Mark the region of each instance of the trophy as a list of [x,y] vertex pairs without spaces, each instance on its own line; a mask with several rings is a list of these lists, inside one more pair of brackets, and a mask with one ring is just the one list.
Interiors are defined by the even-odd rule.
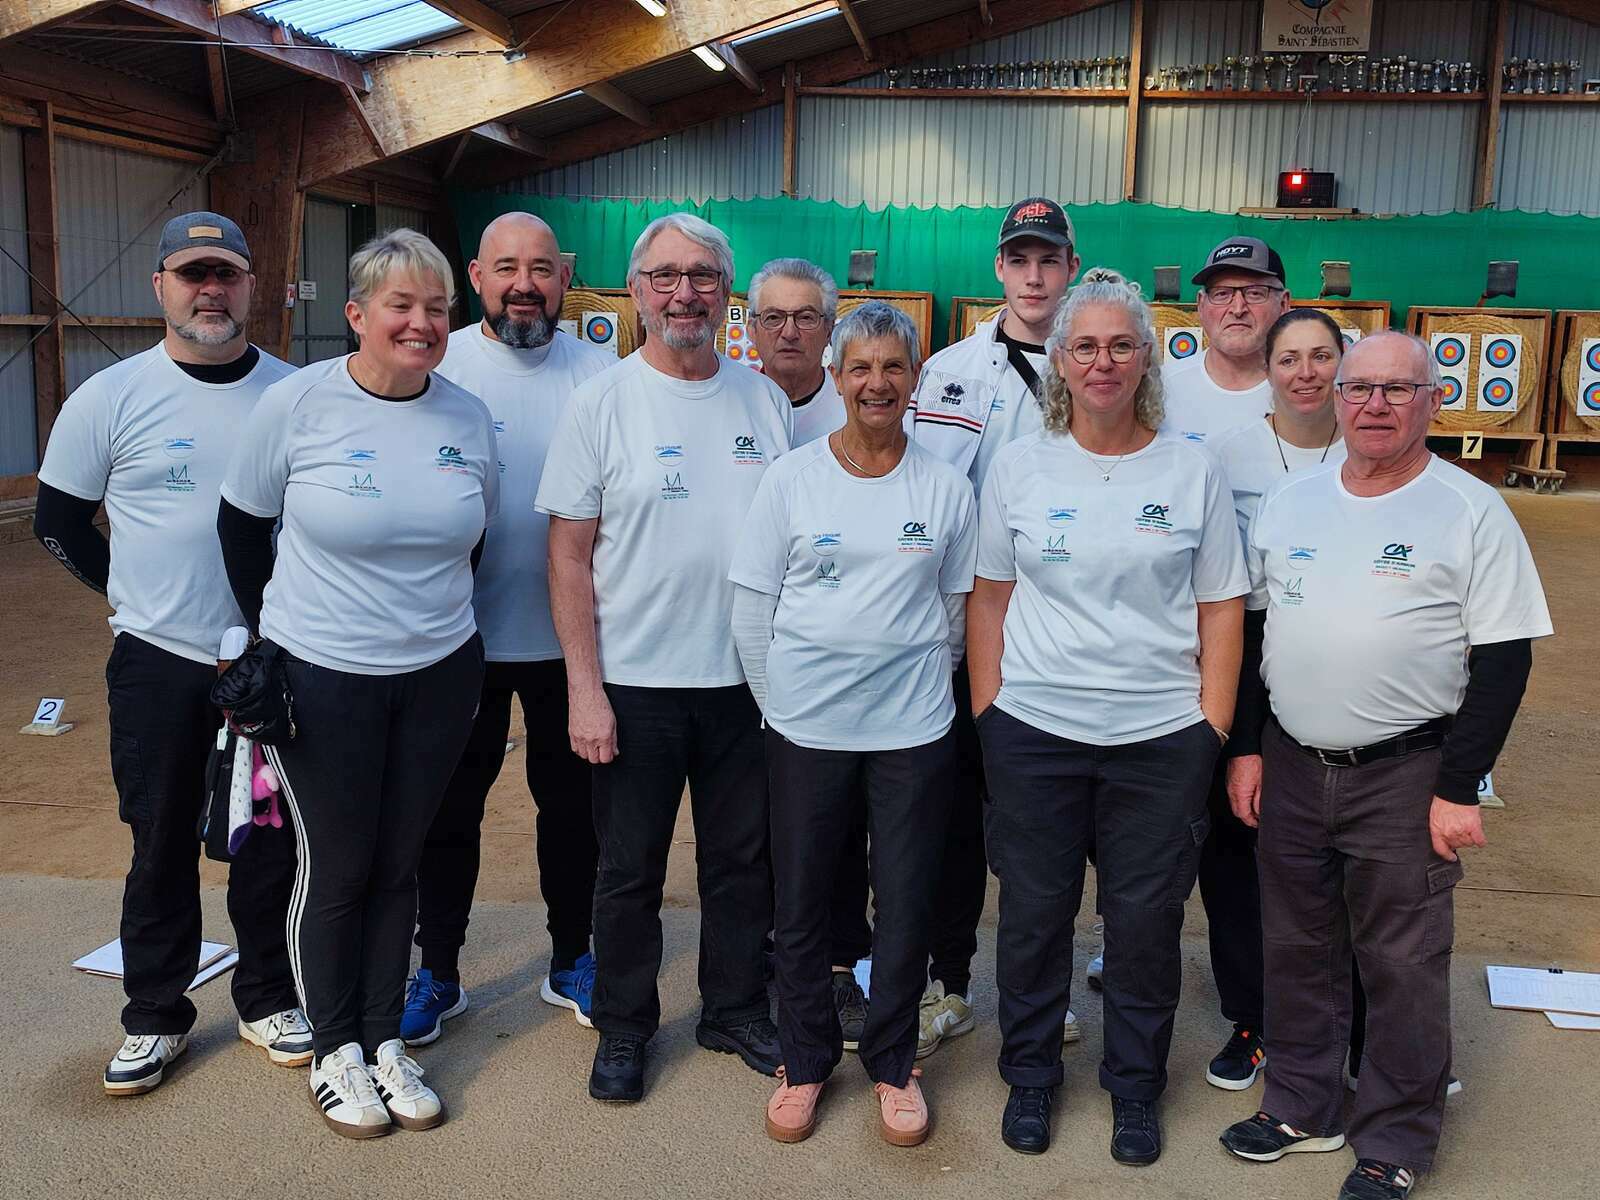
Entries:
[[1204,81],[1204,90],[1210,92],[1213,88],[1213,83],[1218,64],[1206,64],[1204,70],[1205,70]]
[[1220,80],[1220,89],[1231,91],[1235,89],[1235,72],[1237,61],[1236,56],[1228,55],[1223,58],[1222,66],[1224,73]]
[[1240,56],[1240,65],[1243,71],[1241,90],[1249,92],[1254,90],[1253,79],[1253,70],[1257,62],[1256,56]]
[[1407,58],[1402,60],[1405,65],[1406,85],[1405,91],[1414,95],[1418,90],[1420,61]]
[[1265,55],[1260,58],[1263,74],[1263,90],[1270,92],[1273,88],[1273,69],[1279,59],[1272,55]]
[[898,80],[901,73],[899,69],[891,68],[886,71],[888,81],[887,86],[890,90],[896,89],[898,85]]
[[1466,92],[1476,91],[1483,83],[1481,77],[1474,74],[1473,65],[1469,60],[1462,64],[1463,83],[1462,90]]
[[1296,90],[1295,86],[1297,81],[1295,75],[1300,54],[1287,54],[1282,57],[1285,68],[1285,91],[1291,91]]
[[1558,60],[1551,63],[1550,92],[1554,94],[1559,94],[1563,91],[1562,82],[1565,65],[1563,61]]
[[1535,94],[1534,75],[1535,62],[1530,58],[1522,60],[1522,69],[1523,85],[1522,94],[1528,95]]
[[1543,61],[1536,63],[1537,77],[1536,94],[1547,94],[1547,74],[1550,63]]
[[1436,59],[1432,65],[1430,74],[1432,83],[1431,89],[1432,93],[1441,93],[1443,89],[1443,83],[1445,64],[1443,59]]
[[1120,56],[1116,59],[1118,79],[1118,87],[1123,90],[1127,89],[1130,82],[1129,78],[1131,71],[1131,56]]
[[1582,65],[1579,60],[1570,60],[1566,63],[1568,70],[1568,92],[1578,93],[1581,89],[1578,79]]
[[1178,90],[1183,91],[1189,90],[1190,78],[1190,69],[1186,66],[1177,69],[1177,82]]

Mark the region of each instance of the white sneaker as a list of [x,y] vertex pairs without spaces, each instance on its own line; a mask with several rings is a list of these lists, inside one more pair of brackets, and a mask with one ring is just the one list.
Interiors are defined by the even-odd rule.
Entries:
[[296,1007],[250,1022],[240,1018],[237,1025],[238,1036],[243,1040],[265,1050],[271,1062],[284,1067],[299,1067],[309,1065],[313,1058],[312,1030],[302,1011]]
[[[1353,1093],[1358,1090],[1359,1077],[1352,1072],[1348,1054],[1344,1070],[1346,1089]],[[1460,1095],[1464,1089],[1462,1081],[1457,1077],[1453,1075],[1447,1081],[1446,1095],[1447,1099]]]
[[374,1086],[365,1061],[363,1049],[358,1043],[350,1042],[323,1056],[320,1062],[313,1065],[309,1081],[310,1097],[330,1128],[342,1136],[359,1139],[381,1136],[391,1131],[390,1115]]
[[173,1035],[128,1035],[119,1051],[106,1068],[103,1081],[106,1094],[121,1097],[142,1094],[152,1090],[162,1083],[165,1069],[188,1048],[187,1034]]
[[919,1003],[919,1039],[916,1057],[921,1058],[933,1053],[944,1039],[968,1033],[976,1026],[969,995],[947,995],[942,982],[931,980]]
[[1104,953],[1103,945],[1101,950],[1090,959],[1086,967],[1086,980],[1092,987],[1099,988],[1103,986]]
[[1074,1013],[1069,1009],[1066,1014],[1063,1029],[1063,1044],[1077,1043],[1081,1039],[1082,1033],[1079,1023]]
[[377,1063],[369,1069],[372,1082],[393,1121],[403,1129],[412,1130],[430,1129],[445,1122],[446,1113],[443,1103],[434,1091],[422,1083],[423,1069],[405,1053],[405,1043],[397,1038],[381,1043],[376,1052]]

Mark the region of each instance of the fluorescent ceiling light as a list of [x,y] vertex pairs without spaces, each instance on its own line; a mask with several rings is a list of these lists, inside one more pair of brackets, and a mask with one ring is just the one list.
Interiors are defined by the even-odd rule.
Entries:
[[726,62],[708,46],[702,45],[694,48],[693,53],[707,66],[714,71],[721,72],[726,69]]
[[660,18],[666,16],[666,10],[665,5],[658,0],[635,0],[641,7],[652,16]]

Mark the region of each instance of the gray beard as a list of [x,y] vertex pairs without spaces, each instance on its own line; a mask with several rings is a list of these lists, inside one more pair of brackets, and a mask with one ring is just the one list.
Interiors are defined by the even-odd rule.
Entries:
[[546,314],[541,314],[529,321],[516,321],[507,312],[503,312],[489,323],[502,344],[515,349],[533,349],[542,347],[550,342],[557,328],[557,322]]
[[244,326],[229,316],[225,326],[212,325],[197,317],[185,323],[172,325],[172,329],[181,339],[201,345],[214,346],[226,344],[239,336]]
[[659,338],[667,347],[676,350],[692,350],[701,348],[714,338],[715,328],[708,314],[703,320],[698,333],[680,333],[673,330],[665,316],[646,321],[646,328],[650,336]]

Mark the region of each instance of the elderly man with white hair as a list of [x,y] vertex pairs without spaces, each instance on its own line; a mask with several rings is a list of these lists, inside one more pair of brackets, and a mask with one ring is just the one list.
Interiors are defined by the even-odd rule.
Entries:
[[752,276],[748,289],[750,334],[760,354],[761,370],[786,392],[794,412],[794,446],[801,446],[835,431],[845,423],[845,411],[839,390],[822,363],[837,316],[838,288],[831,274],[808,260],[792,257],[770,260]]
[[765,470],[791,446],[790,402],[771,381],[717,353],[712,336],[726,306],[735,268],[727,236],[696,216],[674,212],[649,223],[632,248],[627,280],[648,336],[640,350],[575,389],[551,444],[534,507],[548,514],[552,614],[567,666],[572,749],[595,766],[593,795],[599,862],[594,905],[595,984],[591,1017],[601,1034],[588,1087],[596,1100],[631,1103],[643,1097],[645,1048],[659,1025],[660,909],[673,828],[686,781],[694,811],[701,910],[700,988],[703,1006],[695,1037],[708,1049],[736,1054],[755,1071],[775,1075],[781,1056],[764,983],[763,946],[773,906],[768,855],[766,772],[759,710],[748,688],[731,632],[733,585],[726,581],[734,542]]
[[[1337,384],[1347,460],[1287,476],[1263,495],[1247,541],[1253,607],[1267,611],[1259,683],[1269,691],[1271,718],[1262,738],[1259,788],[1230,787],[1235,815],[1258,828],[1270,1066],[1260,1111],[1223,1132],[1222,1144],[1239,1158],[1268,1163],[1294,1152],[1338,1150],[1348,1138],[1358,1159],[1339,1192],[1340,1200],[1401,1200],[1435,1160],[1451,1068],[1450,985],[1454,888],[1465,872],[1458,851],[1486,844],[1475,786],[1503,747],[1531,669],[1531,640],[1553,633],[1538,574],[1518,524],[1495,489],[1430,454],[1424,438],[1440,403],[1439,377],[1425,342],[1388,331],[1362,340],[1343,357]],[[1343,1061],[1351,1020],[1349,959],[1353,950],[1368,997],[1366,1056],[1349,1121],[1343,1118]]]

